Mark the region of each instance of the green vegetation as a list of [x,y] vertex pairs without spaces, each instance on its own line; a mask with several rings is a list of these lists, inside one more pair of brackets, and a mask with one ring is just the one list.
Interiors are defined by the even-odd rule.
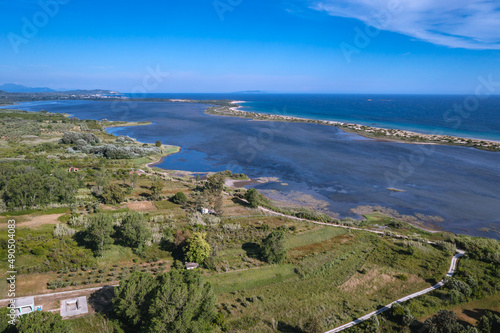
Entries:
[[66,321],[63,321],[60,315],[48,312],[35,311],[35,312],[22,316],[19,321],[16,325],[16,331],[20,333],[40,333],[44,332],[59,333],[72,333],[73,331],[70,324]]
[[[90,266],[94,263],[94,259],[90,250],[79,246],[77,242],[69,237],[58,238],[53,236],[53,226],[46,226],[36,230],[20,227],[16,229],[16,241],[17,249],[16,264],[18,272],[24,274],[38,272],[42,272],[57,271],[61,269],[76,269],[82,266]],[[5,231],[0,234],[0,254],[3,258],[7,258],[7,245],[8,235]],[[5,260],[0,267],[7,269]]]
[[203,263],[208,257],[210,255],[211,249],[210,245],[206,242],[205,238],[205,234],[200,233],[196,231],[187,241],[187,243],[185,251],[185,255],[186,259],[190,262]]
[[256,189],[252,188],[250,188],[245,194],[245,198],[248,202],[251,208],[257,208],[259,204],[262,200],[262,196]]
[[187,196],[182,192],[177,192],[171,199],[171,201],[177,204],[182,205],[186,204],[188,200]]
[[125,193],[122,189],[118,184],[111,184],[107,186],[106,186],[102,195],[103,202],[107,204],[117,204],[121,203],[124,199],[125,197]]
[[[4,136],[0,138],[0,211],[0,228],[6,231],[7,219],[15,219],[17,244],[16,265],[20,280],[19,296],[38,294],[53,289],[64,291],[121,283],[115,298],[102,313],[64,321],[76,331],[137,332],[140,326],[146,331],[177,331],[181,322],[189,331],[288,332],[321,332],[350,321],[398,298],[428,287],[443,278],[456,248],[466,249],[467,255],[461,258],[456,273],[443,288],[412,300],[354,328],[352,332],[417,332],[441,310],[477,309],[479,303],[482,309],[469,321],[481,332],[495,331],[498,326],[498,310],[500,249],[498,241],[443,233],[432,234],[411,226],[424,219],[393,214],[381,209],[367,214],[364,221],[344,220],[299,207],[280,207],[255,190],[234,189],[225,186],[226,178],[246,180],[246,176],[225,171],[210,175],[207,180],[149,168],[145,165],[160,159],[161,155],[110,155],[92,152],[93,148],[107,146],[148,148],[128,137],[115,137],[104,132],[103,127],[128,124],[80,120],[52,114],[0,111],[0,120],[10,125],[0,127]],[[359,230],[332,227],[262,213],[256,206],[263,206],[286,215],[373,230],[385,230],[382,235]],[[0,256],[7,257],[8,232],[0,232]],[[195,261],[203,265],[199,270],[184,272],[184,261]],[[160,146],[166,152],[176,152],[178,147]],[[6,278],[2,275],[0,290],[6,292]],[[471,326],[461,320],[463,312],[458,323],[466,329]],[[0,264],[3,272],[7,271],[7,260]],[[55,309],[58,305],[51,304],[46,310]],[[168,295],[185,295],[169,299]]]
[[145,249],[147,241],[151,239],[151,231],[145,223],[143,215],[136,212],[131,212],[125,216],[119,229],[119,233],[121,234],[121,238],[125,246],[127,246],[136,249],[139,254]]
[[91,219],[90,224],[85,233],[85,240],[97,255],[102,256],[105,250],[114,242],[112,237],[111,237],[114,231],[113,229],[112,220],[110,216],[105,214],[98,214]]
[[199,272],[191,271],[182,271],[174,269],[167,273],[160,275],[154,279],[151,275],[144,273],[134,273],[116,288],[116,296],[113,301],[116,314],[130,328],[135,328],[143,332],[198,332],[202,333],[212,331],[216,317],[215,305],[216,301],[211,285],[203,280]]
[[[58,167],[54,164],[40,158],[38,158],[27,163],[15,162],[0,162],[1,167],[0,176],[0,199],[4,203],[3,210],[7,208],[10,210],[31,209],[44,206],[55,203],[68,204],[74,201],[78,186],[78,180],[62,168]],[[2,207],[0,204],[0,211]]]
[[284,261],[286,256],[287,251],[284,246],[285,238],[285,232],[280,230],[274,230],[263,240],[262,245],[262,256],[264,260],[270,263],[280,263]]

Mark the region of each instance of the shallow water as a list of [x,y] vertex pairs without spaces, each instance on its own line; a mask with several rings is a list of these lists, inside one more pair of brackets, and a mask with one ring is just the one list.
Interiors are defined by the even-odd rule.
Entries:
[[[227,170],[246,173],[251,177],[278,177],[280,181],[257,186],[265,191],[271,189],[288,193],[294,191],[308,193],[328,204],[328,209],[344,216],[353,216],[349,209],[361,205],[379,205],[393,208],[404,214],[420,213],[428,215],[439,215],[445,218],[445,222],[439,224],[445,230],[500,239],[499,234],[478,230],[490,226],[500,226],[500,153],[481,151],[469,148],[429,145],[419,145],[379,142],[343,132],[334,127],[309,124],[270,122],[227,117],[210,116],[203,113],[205,105],[182,103],[138,103],[132,108],[121,102],[60,101],[49,102],[21,103],[18,108],[29,110],[43,110],[58,112],[66,112],[83,119],[100,119],[138,121],[149,120],[154,124],[147,126],[112,128],[107,130],[117,135],[128,135],[144,142],[154,142],[159,139],[165,144],[180,145],[183,152],[169,157],[159,166],[163,168],[201,172]],[[391,191],[387,188],[396,188],[404,192]]]

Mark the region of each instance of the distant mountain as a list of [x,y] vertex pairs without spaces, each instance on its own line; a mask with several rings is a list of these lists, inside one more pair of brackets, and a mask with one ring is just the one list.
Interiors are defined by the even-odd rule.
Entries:
[[246,90],[248,91],[244,91],[234,92],[234,94],[261,94],[265,92],[258,90]]
[[31,87],[26,87],[26,86],[9,83],[0,86],[0,90],[2,91],[14,93],[25,93],[46,92],[55,92],[55,90],[49,88],[43,87],[39,87],[35,88]]

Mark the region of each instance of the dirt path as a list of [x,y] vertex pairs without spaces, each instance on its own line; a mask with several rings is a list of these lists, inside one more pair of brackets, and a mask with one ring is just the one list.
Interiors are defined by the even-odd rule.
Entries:
[[[291,219],[303,221],[322,225],[336,227],[353,230],[364,231],[381,235],[386,235],[386,233],[382,231],[379,231],[354,227],[337,224],[331,223],[322,222],[311,220],[301,218],[276,212],[272,210],[259,206],[258,209],[264,212],[274,215],[285,217]],[[404,235],[397,234],[391,233],[393,234],[387,235],[394,238],[403,239],[409,239],[409,237]],[[435,242],[430,241],[426,241],[427,244],[435,244]],[[241,200],[248,203],[245,199],[239,199]]]
[[60,223],[61,222],[57,219],[65,214],[52,214],[50,215],[43,215],[30,217],[27,217],[29,220],[17,223],[16,224],[17,226],[24,227],[34,227],[49,224],[55,225]]

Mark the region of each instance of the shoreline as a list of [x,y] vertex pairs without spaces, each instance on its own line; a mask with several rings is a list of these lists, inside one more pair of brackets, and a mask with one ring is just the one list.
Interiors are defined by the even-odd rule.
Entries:
[[[165,99],[161,98],[133,99],[128,98],[125,100],[136,101],[143,101],[166,102],[174,103],[178,102],[189,103],[198,103],[211,105],[203,113],[210,115],[246,118],[250,118],[256,121],[276,121],[310,123],[336,127],[347,133],[354,133],[366,138],[381,142],[388,142],[412,144],[429,144],[453,146],[475,148],[475,149],[495,152],[500,150],[500,141],[489,139],[482,139],[441,134],[439,133],[429,134],[391,128],[385,128],[331,120],[326,120],[306,118],[301,117],[259,113],[242,110],[240,103],[246,103],[246,101],[232,100],[205,100],[183,99]],[[94,101],[105,101],[116,100],[112,98],[101,98]],[[22,102],[16,101],[2,106],[13,105],[17,105]],[[137,124],[124,126],[130,126],[147,125],[137,121]],[[106,127],[120,127],[120,125],[112,125]],[[86,98],[82,100],[95,100]]]
[[354,133],[366,138],[381,142],[390,142],[411,144],[440,145],[466,147],[495,152],[500,150],[500,141],[459,137],[450,135],[438,134],[427,134],[404,130],[394,129],[390,129],[351,123],[328,120],[322,120],[298,117],[294,116],[287,116],[272,114],[265,114],[241,110],[242,106],[236,103],[240,101],[231,101],[234,106],[230,107],[221,106],[217,107],[210,107],[205,110],[205,113],[210,115],[221,116],[245,118],[250,118],[255,121],[278,121],[289,122],[310,123],[329,126],[334,126],[347,133]]
[[[158,165],[164,162],[167,157],[171,155],[175,154],[181,151],[182,149],[181,147],[177,146],[166,145],[162,145],[162,150],[165,146],[168,150],[168,148],[172,148],[172,151],[167,153],[166,155],[161,156],[158,160],[144,164],[145,166],[146,167],[152,169],[156,167]],[[164,169],[163,170],[170,171],[174,171],[176,170],[172,170]]]
[[[241,106],[234,103],[235,106],[230,108],[236,108],[236,110],[231,110],[230,114],[222,114],[228,116],[237,116],[231,113],[236,111],[240,117],[247,118],[251,118],[254,116],[266,116],[266,119],[253,119],[257,121],[286,121],[295,122],[314,123],[337,126],[340,122],[328,121],[317,121],[305,118],[293,117],[288,117],[276,115],[263,115],[240,110],[238,110]],[[153,161],[145,162],[141,162],[148,168],[156,168],[167,171],[176,172],[176,170],[165,169],[157,167],[157,165],[162,163],[167,157],[182,150],[182,148],[177,146],[165,146],[163,147],[176,147],[175,151],[166,151],[166,154],[157,155],[150,156]],[[111,124],[105,127],[108,128],[125,127],[151,124],[150,120],[141,122],[127,122],[119,124]],[[237,188],[246,185],[254,185],[235,182],[237,183],[233,185]],[[211,108],[220,109],[224,109],[228,107],[212,107],[205,110],[205,113],[212,114],[208,112]],[[411,142],[417,144],[439,144],[437,143]],[[413,226],[426,231],[431,231],[416,225]],[[437,232],[446,232],[446,230],[434,230]],[[194,172],[189,172],[183,171],[190,174],[197,174]],[[384,139],[378,138],[374,139],[381,141]],[[402,141],[402,143],[408,143],[410,142]],[[258,179],[252,179],[249,181],[254,181]],[[220,114],[213,114],[216,115],[222,115]],[[109,133],[107,133],[113,135],[115,134]],[[278,118],[280,119],[273,119]]]
[[111,124],[108,125],[108,124],[105,125],[104,130],[106,130],[109,128],[129,127],[138,126],[143,126],[152,125],[152,122],[150,121],[129,122],[123,123],[119,123],[114,121],[110,121]]

